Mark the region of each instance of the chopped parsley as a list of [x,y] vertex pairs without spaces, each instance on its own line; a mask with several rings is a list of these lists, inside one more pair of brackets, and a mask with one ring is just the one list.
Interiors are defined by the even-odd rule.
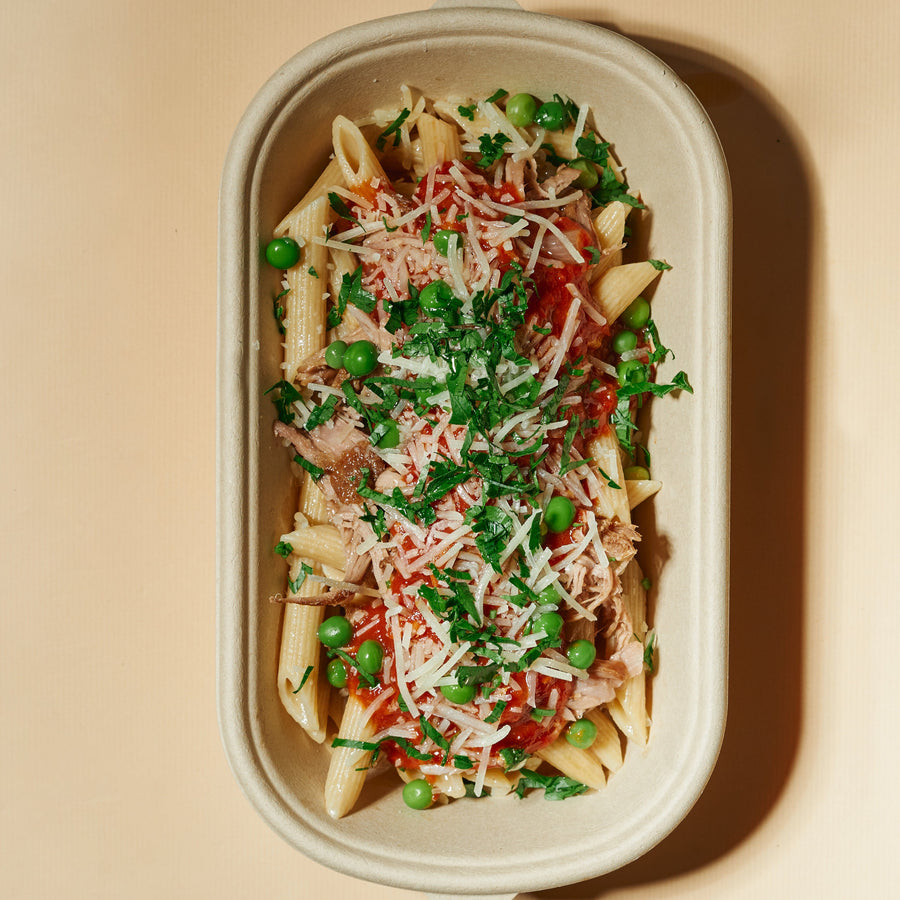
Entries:
[[278,382],[266,391],[265,395],[278,391],[272,399],[277,411],[279,420],[286,424],[291,424],[296,416],[292,405],[297,401],[303,399],[300,391],[292,384],[283,380]]
[[300,571],[296,579],[288,579],[288,585],[289,589],[292,594],[296,594],[305,581],[306,581],[307,575],[312,574],[312,569],[310,565],[304,562],[300,565]]
[[342,282],[336,304],[329,311],[326,322],[327,328],[333,328],[340,324],[346,311],[347,304],[351,303],[364,312],[370,313],[375,310],[377,303],[377,297],[362,287],[362,267],[361,265],[352,273],[345,273]]
[[300,692],[306,683],[310,675],[314,669],[314,666],[308,665],[305,670],[298,687],[291,693],[296,694]]
[[357,217],[353,215],[343,199],[336,192],[329,192],[328,197],[329,203],[334,212],[341,218],[354,223],[358,226],[363,228]]
[[526,789],[543,789],[546,800],[561,800],[582,794],[588,790],[588,786],[567,776],[558,776],[546,775],[526,769],[522,769],[518,782],[514,791],[519,797],[523,797]]
[[375,142],[376,148],[380,151],[384,150],[389,137],[393,136],[393,147],[399,146],[401,136],[400,131],[403,124],[410,115],[410,109],[404,108],[397,117],[378,137]]
[[504,154],[504,146],[510,142],[510,138],[501,132],[491,135],[482,135],[479,139],[479,149],[481,154],[480,158],[476,161],[476,165],[481,168],[488,168],[499,160]]

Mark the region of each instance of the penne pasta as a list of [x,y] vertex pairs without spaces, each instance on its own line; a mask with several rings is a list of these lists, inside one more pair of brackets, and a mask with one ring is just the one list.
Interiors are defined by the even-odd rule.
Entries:
[[342,178],[347,187],[352,191],[368,185],[374,178],[387,179],[384,171],[374,152],[357,126],[343,116],[339,116],[334,120],[333,131],[333,141],[336,161],[339,167]]
[[[321,648],[317,635],[317,630],[324,617],[323,607],[286,603],[283,617],[278,672],[279,695],[283,705],[292,718],[300,724],[313,740],[319,743],[324,741],[326,724],[319,694],[320,682]],[[317,587],[311,582],[304,582],[293,596],[308,596],[317,591]],[[291,575],[298,572],[302,561],[297,560]]]
[[[617,698],[611,713],[622,732],[641,747],[646,746],[648,735],[648,718],[647,714],[645,673],[643,669],[617,689]],[[647,631],[646,618],[646,592],[643,586],[643,574],[636,560],[632,560],[626,568],[622,576],[623,601],[631,619],[636,638],[643,643]]]
[[616,321],[621,314],[660,273],[650,262],[639,262],[619,265],[608,269],[591,287],[592,295],[595,303],[608,322]]
[[344,186],[340,163],[333,158],[311,188],[275,228],[274,233],[277,237],[292,236],[303,233],[298,225],[304,214],[304,210],[318,200],[327,198],[327,194],[333,191],[335,187]]
[[[352,746],[339,746],[334,748],[326,778],[324,796],[326,812],[333,818],[341,818],[352,809],[360,794],[372,756],[371,751]],[[367,720],[365,707],[359,699],[351,696],[348,700],[344,710],[337,738],[339,742],[367,744],[374,734],[372,723]]]
[[588,456],[595,460],[600,476],[601,483],[596,504],[597,509],[608,518],[617,518],[621,523],[631,524],[630,505],[622,465],[619,445],[614,432],[610,430],[606,430],[595,437],[588,446]]
[[458,132],[455,126],[427,114],[421,114],[417,120],[417,126],[421,144],[422,162],[425,170],[450,160],[461,159],[463,154]]
[[330,218],[330,213],[327,198],[321,196],[300,209],[287,225],[287,234],[303,248],[303,264],[292,267],[285,274],[288,290],[284,300],[285,355],[284,381],[293,382],[302,360],[324,347],[326,332],[325,320],[326,312],[325,290],[327,283],[327,252],[324,246],[313,242],[313,238],[321,236]]
[[645,479],[632,480],[626,479],[625,484],[630,510],[634,508],[657,493],[663,485],[660,481]]
[[549,745],[539,750],[536,755],[570,778],[596,789],[602,788],[606,783],[606,778],[603,766],[599,758],[571,745],[562,735]]
[[605,712],[595,709],[589,711],[584,715],[597,727],[597,735],[589,750],[610,772],[617,772],[623,765],[623,757],[621,740],[621,734]]

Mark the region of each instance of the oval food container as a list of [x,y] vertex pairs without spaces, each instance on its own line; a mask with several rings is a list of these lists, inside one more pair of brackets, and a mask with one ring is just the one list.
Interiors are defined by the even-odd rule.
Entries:
[[[452,5],[348,27],[308,47],[280,68],[254,99],[234,135],[224,170],[220,202],[218,412],[218,714],[228,760],[242,788],[264,819],[286,840],[315,860],[362,879],[445,894],[496,895],[554,887],[601,875],[639,857],[672,830],[697,800],[712,770],[722,738],[726,701],[728,542],[730,194],[726,166],[713,128],[694,96],[664,63],[628,39],[595,26],[498,6],[474,8]],[[664,482],[662,492],[635,512],[644,537],[639,557],[654,581],[650,612],[659,636],[658,671],[652,681],[652,738],[643,754],[632,750],[605,790],[557,803],[535,795],[454,802],[422,813],[404,807],[393,775],[370,780],[354,813],[336,822],[326,816],[322,794],[329,750],[310,741],[282,708],[275,683],[282,608],[266,599],[284,589],[285,567],[271,549],[290,527],[296,500],[286,450],[272,435],[273,405],[263,393],[279,379],[282,348],[271,310],[279,275],[260,261],[260,249],[281,217],[311,185],[329,158],[332,117],[339,113],[357,119],[376,107],[398,107],[403,82],[431,96],[487,97],[499,87],[548,97],[556,92],[591,106],[598,131],[609,141],[652,212],[637,238],[642,256],[664,258],[672,264],[654,292],[654,318],[696,391],[654,403],[649,433],[655,476]]]

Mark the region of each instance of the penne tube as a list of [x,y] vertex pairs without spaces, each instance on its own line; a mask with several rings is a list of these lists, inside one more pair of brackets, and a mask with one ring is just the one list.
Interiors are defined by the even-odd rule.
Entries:
[[624,238],[625,221],[631,208],[621,201],[613,201],[598,210],[593,219],[593,226],[598,239],[600,250],[605,251],[614,249],[622,245]]
[[503,796],[512,792],[518,779],[513,780],[499,768],[488,768],[485,773],[484,786],[491,789],[492,795],[497,796]]
[[292,383],[303,360],[325,347],[326,327],[327,250],[323,245],[313,242],[311,238],[321,236],[329,220],[330,212],[327,198],[320,197],[301,209],[289,225],[288,234],[304,248],[301,262],[285,272],[288,292],[284,299],[285,315],[284,321],[285,343],[284,380]]
[[[320,682],[328,683],[324,678],[320,678],[321,648],[316,632],[324,617],[324,608],[293,603],[287,603],[284,609],[278,671],[278,691],[283,705],[291,717],[300,724],[313,740],[319,743],[324,742],[326,722],[319,694]],[[321,588],[309,581],[305,581],[293,596],[309,596],[318,592]],[[301,560],[295,565],[298,572]]]
[[344,116],[339,116],[334,119],[332,134],[335,154],[335,159],[338,163],[343,180],[351,191],[367,185],[375,178],[386,179],[385,173],[374,152],[357,126]]
[[623,761],[621,734],[606,714],[600,709],[593,709],[585,712],[585,718],[589,719],[597,728],[597,736],[589,751],[611,772],[616,772],[621,768]]
[[[611,707],[610,712],[622,732],[641,747],[646,746],[648,735],[648,723],[646,697],[646,677],[643,669],[640,673],[627,680],[618,690],[616,700]],[[623,605],[632,623],[632,628],[637,639],[643,642],[647,633],[646,614],[646,592],[643,586],[643,574],[637,561],[632,559],[621,576]]]
[[636,559],[632,559],[621,576],[622,594],[623,603],[632,623],[634,633],[639,640],[643,641],[647,631],[646,618],[646,592],[643,586],[643,573]]
[[[350,812],[359,797],[371,759],[371,750],[340,746],[334,748],[325,782],[325,809],[332,818],[340,818]],[[356,697],[351,695],[347,700],[338,734],[339,739],[349,741],[368,742],[374,734],[374,725],[367,719],[365,705]]]
[[[588,443],[587,456],[594,459],[598,470],[603,470],[600,477],[601,489],[595,505],[598,512],[609,518],[618,517],[619,521],[625,524],[631,524],[630,507],[623,471],[618,440],[613,429],[607,428]],[[609,482],[618,486],[613,487]],[[608,479],[603,477],[604,472]]]
[[421,114],[416,122],[421,145],[423,166],[426,170],[435,165],[451,160],[460,160],[463,154],[461,145],[456,127],[433,116],[426,114]]
[[658,492],[662,486],[662,482],[654,480],[626,480],[625,485],[630,509],[634,509],[638,505]]
[[494,130],[493,125],[485,115],[476,109],[473,110],[473,119],[465,118],[459,111],[460,106],[469,107],[472,101],[458,102],[450,102],[442,100],[437,100],[433,103],[435,112],[445,120],[454,122],[464,134],[472,135],[476,137]]
[[281,537],[296,548],[301,548],[297,551],[309,562],[316,563],[339,571],[338,579],[342,578],[346,562],[346,552],[344,542],[337,528],[332,525],[314,525],[299,529]]
[[595,303],[608,322],[614,322],[621,314],[660,273],[649,261],[620,265],[610,268],[590,287]]
[[593,220],[593,226],[601,254],[600,260],[590,271],[589,275],[591,283],[595,282],[604,272],[613,267],[621,265],[622,255],[621,249],[624,245],[624,232],[626,219],[631,208],[620,201],[613,201],[599,210]]
[[274,230],[275,237],[292,236],[296,231],[296,224],[302,217],[304,208],[309,206],[318,199],[327,198],[327,194],[337,186],[344,186],[342,173],[340,165],[336,159],[332,159],[316,181],[303,197],[282,220]]
[[557,769],[565,775],[598,790],[606,785],[606,778],[603,766],[597,757],[573,746],[561,735],[551,744],[538,751],[536,755]]

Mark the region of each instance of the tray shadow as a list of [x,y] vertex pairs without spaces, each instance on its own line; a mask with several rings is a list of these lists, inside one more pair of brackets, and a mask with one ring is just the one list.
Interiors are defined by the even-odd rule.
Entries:
[[[709,113],[723,146],[731,175],[734,213],[733,276],[732,470],[730,672],[728,724],[719,760],[702,797],[672,834],[642,858],[611,874],[576,885],[519,896],[524,900],[576,900],[599,897],[619,889],[662,881],[699,869],[736,850],[771,814],[791,777],[801,737],[804,635],[804,537],[807,442],[808,325],[812,286],[812,233],[816,214],[816,188],[803,142],[776,101],[753,78],[724,61],[687,46],[626,34],[656,54],[689,85]],[[624,33],[609,22],[597,23],[608,29]]]

